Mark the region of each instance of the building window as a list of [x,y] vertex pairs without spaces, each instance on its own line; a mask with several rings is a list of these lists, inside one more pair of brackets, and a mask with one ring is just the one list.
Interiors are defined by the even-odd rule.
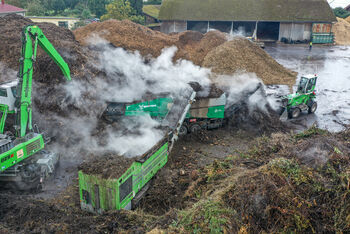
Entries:
[[68,28],[68,21],[59,21],[58,24],[58,26],[66,28]]

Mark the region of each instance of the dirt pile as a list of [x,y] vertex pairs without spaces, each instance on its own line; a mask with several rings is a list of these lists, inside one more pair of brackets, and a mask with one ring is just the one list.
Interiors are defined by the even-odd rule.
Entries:
[[274,84],[285,84],[291,86],[295,84],[296,73],[285,68],[274,60],[274,59],[258,46],[243,38],[238,37],[221,45],[210,51],[206,56],[202,65],[205,67],[212,68],[212,71],[218,74],[224,74],[231,75],[239,71],[244,71],[254,73],[267,85]]
[[176,40],[170,36],[157,31],[154,31],[148,28],[138,24],[132,22],[128,20],[119,21],[117,20],[108,20],[103,22],[90,24],[84,27],[79,28],[73,32],[77,39],[82,45],[86,45],[90,44],[89,41],[90,37],[93,40],[92,36],[97,35],[102,38],[113,44],[114,46],[123,48],[127,50],[133,51],[137,50],[144,56],[152,55],[153,57],[157,57],[161,54],[161,50],[174,44]]
[[177,34],[168,35],[148,28],[132,22],[128,20],[119,21],[117,20],[109,20],[101,23],[94,24],[90,24],[84,27],[78,28],[74,33],[78,41],[85,45],[85,46],[93,42],[93,36],[96,35],[107,40],[115,46],[123,48],[132,51],[139,51],[142,56],[147,56],[158,57],[161,53],[162,49],[173,45],[177,46],[178,50],[173,60],[184,59],[189,60],[193,62],[197,65],[201,65],[205,56],[210,50],[223,43],[227,40],[225,34],[217,31],[207,33],[203,35],[201,32],[188,31]]
[[[59,68],[49,56],[40,49],[38,49],[37,58],[34,67],[33,81],[35,89],[33,93],[35,103],[40,112],[48,111],[49,110],[61,115],[69,110],[62,110],[60,105],[64,100],[63,91],[59,88],[58,84],[66,82]],[[98,72],[88,64],[88,53],[86,49],[82,49],[80,45],[75,39],[74,35],[70,30],[47,23],[36,23],[44,34],[69,65],[73,79],[78,79],[87,80],[95,76]],[[15,14],[0,17],[0,61],[9,68],[18,71],[22,45],[21,40],[22,30],[24,26],[32,24],[34,22]],[[2,77],[3,82],[10,77]]]
[[348,18],[345,18],[346,21],[350,23],[350,16],[346,17]]
[[341,18],[337,18],[337,20],[338,22],[333,25],[332,29],[334,33],[335,37],[335,43],[338,45],[350,45],[350,22],[346,20]]
[[139,25],[127,20],[120,21],[114,20],[109,20],[104,22],[85,26],[74,31],[77,40],[84,45],[88,45],[92,41],[91,36],[98,35],[118,47],[133,51],[140,51],[141,55],[146,56],[150,55],[156,57],[160,55],[163,48],[169,47],[174,45],[179,49],[175,55],[174,60],[182,59],[191,60],[194,64],[205,67],[212,68],[215,73],[231,75],[237,71],[242,70],[256,73],[267,84],[286,84],[292,86],[295,82],[295,78],[296,74],[288,70],[274,60],[260,48],[247,40],[241,38],[237,38],[229,42],[226,34],[218,31],[211,31],[205,34],[192,31],[187,31],[176,34],[169,35],[159,32],[151,30],[146,27]]
[[84,173],[92,175],[100,175],[105,179],[110,179],[119,178],[131,165],[135,160],[136,159],[131,158],[127,158],[122,156],[110,154],[107,154],[103,155],[91,155],[87,158],[92,158],[92,160],[90,160],[81,164],[78,169],[83,171]]
[[227,37],[226,34],[219,31],[211,31],[203,35],[199,32],[191,31],[185,31],[177,35],[177,41],[175,44],[177,47],[186,52],[185,54],[186,56],[181,57],[181,53],[177,54],[174,59],[186,59],[191,61],[195,64],[201,66],[206,55],[213,49],[227,41]]

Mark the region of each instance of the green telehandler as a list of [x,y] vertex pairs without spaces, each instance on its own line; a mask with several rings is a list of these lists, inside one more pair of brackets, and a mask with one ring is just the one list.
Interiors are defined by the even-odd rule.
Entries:
[[282,102],[281,119],[294,118],[298,118],[302,111],[308,111],[309,114],[316,112],[317,106],[315,88],[317,80],[317,75],[307,75],[301,77],[296,93],[287,95],[282,98]]
[[[33,69],[36,58],[38,44],[54,61],[60,68],[67,80],[70,80],[70,70],[67,64],[45,36],[39,27],[33,25],[29,25],[23,28],[22,35],[22,46],[19,71],[17,80],[0,84],[0,111],[2,114],[0,121],[0,179],[1,185],[8,185],[20,190],[28,190],[41,188],[43,181],[52,174],[59,159],[59,155],[43,150],[44,146],[47,141],[37,130],[33,128],[32,119],[32,81]],[[9,113],[14,117],[14,124],[10,126],[5,125]],[[4,132],[6,127],[14,130]]]

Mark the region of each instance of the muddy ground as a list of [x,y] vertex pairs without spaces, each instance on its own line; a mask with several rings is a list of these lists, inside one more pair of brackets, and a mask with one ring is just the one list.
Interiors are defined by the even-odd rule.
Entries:
[[[242,130],[224,128],[190,135],[179,140],[169,157],[169,162],[157,175],[152,182],[152,186],[135,211],[116,211],[97,216],[81,211],[79,204],[77,178],[73,179],[71,185],[62,193],[50,199],[39,199],[29,195],[24,195],[0,193],[2,200],[0,212],[1,221],[0,230],[8,232],[33,233],[77,232],[86,233],[118,233],[124,231],[130,233],[144,233],[148,231],[165,230],[179,232],[208,232],[215,229],[228,232],[245,230],[251,234],[258,231],[275,232],[281,231],[318,232],[350,231],[350,224],[347,218],[350,214],[350,197],[349,193],[350,175],[350,139],[349,130],[337,134],[314,128],[299,134],[275,133],[268,135],[255,134]],[[334,213],[338,214],[334,220]]]
[[[350,116],[350,101],[349,97],[350,93],[350,48],[345,46],[324,46],[318,45],[314,46],[310,52],[306,45],[295,45],[271,44],[266,47],[266,51],[278,62],[284,66],[299,73],[298,78],[302,75],[309,74],[317,74],[318,78],[316,88],[316,99],[318,103],[318,109],[315,115],[309,115],[305,113],[297,120],[289,120],[294,125],[298,125],[302,130],[316,124],[321,128],[326,129],[333,132],[343,130],[345,125],[349,124]],[[285,86],[273,87],[268,87],[267,92],[274,93],[287,94],[288,90]],[[294,92],[296,90],[299,78],[293,88]]]

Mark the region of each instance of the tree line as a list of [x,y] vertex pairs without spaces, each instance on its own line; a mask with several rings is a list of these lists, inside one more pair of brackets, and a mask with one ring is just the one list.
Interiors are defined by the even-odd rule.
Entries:
[[[6,3],[22,8],[27,9],[27,15],[32,16],[73,16],[83,19],[94,18],[92,17],[106,19],[110,18],[123,19],[130,19],[137,22],[142,23],[142,14],[143,0],[7,0]],[[144,4],[161,4],[161,0],[150,0]]]

